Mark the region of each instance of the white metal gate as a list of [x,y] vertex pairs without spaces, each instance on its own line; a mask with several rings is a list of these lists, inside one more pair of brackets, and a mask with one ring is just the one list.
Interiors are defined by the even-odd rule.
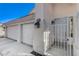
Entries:
[[66,18],[61,18],[55,19],[55,25],[54,23],[55,28],[54,26],[55,30],[54,33],[55,37],[54,42],[54,46],[60,48],[64,50],[63,53],[64,51],[64,55],[69,55],[67,56],[72,55],[73,55],[73,50],[72,52],[73,48],[73,37],[72,39],[73,35],[73,30],[72,25],[73,27],[73,21],[72,17],[64,17]]
[[[56,18],[52,24],[52,25],[54,29],[53,34],[54,34],[54,38],[53,41],[55,42],[51,42],[54,44],[50,46],[52,47],[47,49],[48,51],[47,50],[48,53],[56,56],[56,55],[59,56],[69,56],[73,55],[73,17],[65,17],[63,18]],[[49,38],[50,36],[52,34],[49,34]],[[50,40],[50,39],[51,38],[47,39]],[[49,41],[48,44],[50,43]],[[51,31],[50,33],[52,33]]]

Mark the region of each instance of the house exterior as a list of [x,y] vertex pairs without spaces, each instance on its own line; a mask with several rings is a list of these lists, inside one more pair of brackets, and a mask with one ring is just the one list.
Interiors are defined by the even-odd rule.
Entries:
[[[52,4],[47,3],[43,4],[44,3],[38,3],[40,4],[36,4],[36,6],[33,12],[34,12],[34,13],[27,16],[25,16],[16,20],[13,20],[8,22],[4,24],[6,29],[5,28],[6,35],[4,36],[10,39],[16,40],[19,43],[24,43],[29,45],[33,47],[34,51],[40,54],[45,55],[60,56],[58,55],[73,56],[71,55],[75,56],[79,56],[79,48],[78,43],[79,45],[78,41],[79,43],[79,33],[78,35],[79,31],[78,32],[79,28],[78,24],[79,20],[79,4],[74,4],[70,3],[68,4],[62,3],[64,4],[56,3],[50,3]],[[62,55],[60,50],[56,50],[56,49],[60,49],[61,46],[63,48],[63,52]],[[34,24],[38,22],[40,27],[38,29],[37,25]],[[55,49],[55,53],[58,53],[56,54],[50,52],[54,52],[54,48]],[[40,22],[37,21],[40,20]],[[52,46],[55,45],[54,47]],[[51,51],[49,51],[50,49]],[[57,52],[58,51],[60,52]]]

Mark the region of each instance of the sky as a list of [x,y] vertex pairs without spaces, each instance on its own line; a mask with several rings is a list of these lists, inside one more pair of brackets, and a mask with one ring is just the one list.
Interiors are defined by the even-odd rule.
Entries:
[[35,5],[34,3],[0,3],[0,23],[4,23],[12,20],[18,18],[22,17],[29,14],[33,9],[34,9]]

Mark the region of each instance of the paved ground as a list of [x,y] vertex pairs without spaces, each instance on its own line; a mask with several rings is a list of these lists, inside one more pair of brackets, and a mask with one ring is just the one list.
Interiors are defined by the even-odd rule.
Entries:
[[33,50],[33,48],[25,44],[19,43],[16,42],[16,41],[4,38],[0,38],[0,55],[3,56],[33,56],[30,52],[34,51]]

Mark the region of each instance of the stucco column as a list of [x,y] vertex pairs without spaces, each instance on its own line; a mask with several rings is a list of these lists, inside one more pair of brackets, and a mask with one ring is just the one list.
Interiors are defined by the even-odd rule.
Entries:
[[74,19],[73,23],[74,22],[73,26],[74,32],[74,37],[73,46],[74,44],[73,49],[73,53],[75,56],[79,56],[79,4],[76,4],[76,11],[74,12],[76,12],[74,16],[75,16]]
[[44,32],[49,29],[49,25],[50,21],[48,21],[52,19],[51,16],[53,17],[51,10],[52,12],[52,10],[50,6],[50,4],[45,4],[39,3],[41,4],[36,4],[35,13],[35,20],[39,19],[40,17],[41,21],[40,24],[40,28],[35,28],[35,34],[33,42],[33,47],[34,51],[35,51],[41,54],[44,54]]
[[40,28],[35,28],[35,30],[33,42],[33,47],[34,51],[40,53],[40,54],[44,54],[44,44],[43,37],[44,27],[42,26],[44,26],[43,22],[44,18],[44,10],[43,6],[44,8],[43,4],[36,4],[35,13],[35,19],[36,21],[39,17],[41,19],[40,26]]

